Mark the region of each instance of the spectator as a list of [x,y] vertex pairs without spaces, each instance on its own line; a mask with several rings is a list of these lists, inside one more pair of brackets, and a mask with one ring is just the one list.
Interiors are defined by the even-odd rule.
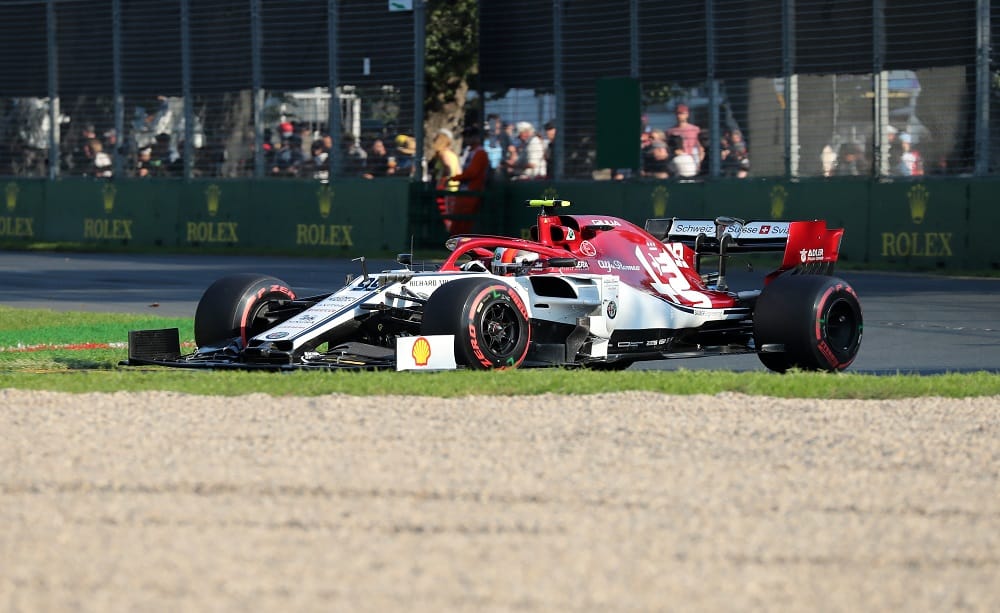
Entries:
[[668,149],[666,143],[657,140],[652,142],[649,148],[648,156],[644,160],[644,165],[642,171],[641,176],[658,179],[665,179],[669,177],[670,165],[670,161]]
[[93,155],[93,159],[92,166],[87,173],[99,178],[111,178],[113,173],[112,168],[113,166],[111,156],[104,152],[102,142],[95,137],[89,140],[88,146]]
[[303,161],[303,157],[301,149],[301,142],[298,136],[289,131],[288,136],[282,138],[279,149],[275,152],[271,168],[271,176],[283,178],[297,177],[302,169]]
[[739,159],[738,167],[736,171],[735,177],[741,179],[749,177],[750,167],[750,161],[748,157],[743,158]]
[[710,173],[710,144],[709,140],[710,136],[707,131],[700,131],[698,142],[698,151],[702,154],[698,162],[698,176],[708,176]]
[[174,155],[170,145],[171,141],[171,136],[166,133],[160,133],[156,135],[153,151],[153,166],[155,169],[155,176],[169,176],[172,172],[174,168],[174,163],[178,158]]
[[299,141],[304,147],[306,143],[310,143],[309,151],[303,151],[303,161],[308,162],[311,156],[311,145],[317,138],[317,137],[309,123],[300,123],[296,133],[300,139]]
[[139,150],[135,168],[135,176],[141,178],[147,178],[156,175],[156,167],[153,162],[152,155],[152,147],[146,146]]
[[518,123],[516,127],[518,136],[514,143],[516,157],[513,161],[513,178],[520,179],[533,179],[545,176],[544,144],[540,138],[536,135],[534,127],[530,122],[523,121]]
[[478,128],[470,127],[463,131],[463,141],[468,147],[468,152],[462,172],[451,177],[451,181],[458,181],[462,190],[481,191],[486,187],[490,167],[488,155],[483,147],[481,133]]
[[909,133],[905,132],[899,135],[900,151],[898,167],[898,174],[901,176],[922,176],[924,173],[923,162],[919,153],[913,148],[912,137]]
[[94,124],[86,124],[81,131],[76,144],[70,152],[67,167],[73,174],[88,175],[93,172],[94,158],[94,154],[91,144],[96,138],[96,130]]
[[899,138],[898,130],[890,124],[887,124],[885,128],[885,143],[888,154],[888,174],[897,174],[899,166],[901,153],[901,144]]
[[437,189],[446,189],[450,177],[460,174],[461,170],[458,157],[451,148],[454,139],[452,131],[446,129],[440,129],[435,136],[431,144],[432,154],[430,162],[432,178],[436,185]]
[[653,150],[654,145],[658,143],[662,145],[662,149],[667,153],[667,158],[669,158],[669,153],[666,149],[666,139],[665,132],[661,130],[655,129],[648,132],[643,132],[640,138],[641,150],[640,175],[654,177],[658,173],[666,173],[667,170],[659,160],[654,155],[659,156]]
[[455,210],[456,206],[456,196],[447,193],[457,191],[458,183],[450,179],[461,173],[458,157],[452,149],[453,135],[449,129],[439,129],[431,144],[432,154],[429,165],[431,172],[431,177],[435,187],[435,203],[447,230],[451,225],[449,217]]
[[358,139],[352,134],[347,134],[343,135],[344,147],[344,159],[343,174],[348,177],[363,177],[366,170],[368,159],[368,154],[361,145]]
[[556,170],[555,165],[555,159],[556,153],[555,146],[555,142],[557,130],[555,123],[550,121],[544,125],[545,135],[545,151],[544,155],[545,177],[549,179],[554,179]]
[[488,155],[492,171],[497,174],[501,173],[502,166],[505,155],[510,144],[510,139],[504,131],[503,124],[499,115],[491,114],[487,120],[487,128],[489,131],[484,139],[483,146]]
[[502,178],[509,179],[515,175],[514,167],[517,161],[518,156],[516,142],[517,138],[514,134],[514,125],[509,122],[502,122],[502,131],[504,146],[502,161]]
[[640,152],[642,157],[644,158],[648,155],[650,146],[652,142],[651,135],[651,131],[641,131],[640,134]]
[[416,138],[401,134],[396,137],[395,166],[393,173],[396,176],[402,176],[409,177],[413,175],[415,155],[416,151]]
[[667,148],[671,152],[672,156],[669,163],[669,173],[672,177],[679,178],[690,178],[697,175],[699,166],[696,160],[695,156],[685,150],[683,138],[678,134],[670,134],[667,138]]
[[844,143],[840,148],[836,166],[836,176],[861,176],[863,161],[861,147],[854,143]]
[[310,155],[308,160],[304,162],[303,168],[305,175],[310,177],[323,183],[328,183],[330,174],[329,163],[329,152],[323,140],[319,139],[313,141],[310,147]]
[[[479,128],[471,127],[463,131],[463,140],[469,149],[462,172],[449,178],[451,183],[457,183],[461,191],[481,192],[485,189],[490,172],[489,157],[482,145],[482,138]],[[476,214],[481,206],[482,196],[478,194],[463,194],[452,197],[447,197],[446,202],[451,205],[451,209],[446,209],[446,213],[470,216]],[[474,220],[470,218],[462,219],[453,219],[446,216],[443,221],[446,229],[451,235],[468,233],[472,231]]]
[[822,149],[820,154],[821,172],[823,177],[830,177],[834,174],[837,164],[838,156],[833,147],[828,143]]
[[747,145],[740,130],[733,130],[730,134],[730,146],[731,150],[737,157],[741,159],[749,156]]
[[723,176],[733,178],[745,178],[749,170],[749,158],[746,144],[742,137],[742,133],[738,130],[733,130],[727,137],[723,139],[723,145],[721,153],[721,168]]
[[[369,179],[388,176],[390,159],[386,149],[384,143],[381,139],[377,138],[372,143],[371,151],[367,154],[367,171],[362,175]],[[393,158],[393,166],[396,162]]]
[[677,121],[677,125],[668,129],[666,133],[669,136],[676,135],[682,137],[684,153],[693,157],[697,168],[702,156],[699,147],[699,141],[700,127],[689,122],[690,113],[689,108],[686,104],[678,104],[675,111]]

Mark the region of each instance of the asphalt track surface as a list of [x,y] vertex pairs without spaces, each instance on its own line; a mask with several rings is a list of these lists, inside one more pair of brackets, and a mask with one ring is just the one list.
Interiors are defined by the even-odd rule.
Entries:
[[[195,255],[37,253],[0,250],[0,304],[21,308],[149,314],[172,317],[192,317],[202,292],[218,277],[241,272],[255,272],[273,275],[287,282],[299,295],[322,294],[342,286],[348,274],[361,274],[361,263],[347,259]],[[884,373],[1000,372],[1000,279],[872,272],[842,271],[837,274],[853,285],[861,300],[865,321],[864,340],[851,372]],[[765,369],[753,355],[655,361],[637,364],[633,369],[702,369],[748,371]],[[730,286],[734,289],[757,289],[765,271],[730,273]],[[369,259],[366,264],[369,273],[398,266],[393,261]]]

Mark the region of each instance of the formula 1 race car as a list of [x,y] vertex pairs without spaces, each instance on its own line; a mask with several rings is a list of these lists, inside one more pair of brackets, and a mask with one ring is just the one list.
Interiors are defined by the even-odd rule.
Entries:
[[[831,275],[838,256],[843,229],[828,229],[824,221],[745,221],[725,216],[712,220],[650,219],[643,228],[613,216],[556,214],[569,201],[530,200],[540,211],[530,239],[479,235],[454,236],[445,243],[451,254],[434,270],[417,270],[408,254],[397,258],[401,268],[369,275],[362,260],[362,274],[333,293],[300,298],[285,282],[267,275],[243,274],[220,278],[203,293],[194,318],[196,352],[181,354],[177,329],[131,331],[127,365],[287,370],[308,368],[485,369],[537,366],[576,366],[610,370],[626,368],[638,361],[754,352],[768,369],[782,372],[793,369],[840,371],[852,363],[860,347],[863,324],[859,298],[848,283]],[[765,277],[762,289],[733,290],[727,283],[727,261],[732,255],[764,252],[783,253],[780,265]]]

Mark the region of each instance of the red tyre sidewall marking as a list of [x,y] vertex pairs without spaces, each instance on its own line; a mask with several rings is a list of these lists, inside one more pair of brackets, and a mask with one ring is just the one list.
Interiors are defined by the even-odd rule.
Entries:
[[260,288],[255,296],[245,304],[240,322],[240,336],[243,346],[246,347],[247,343],[247,330],[248,320],[252,307],[256,305],[264,296],[270,293],[285,294],[290,300],[295,298],[294,292],[289,288],[278,285],[272,285],[268,287]]
[[827,290],[820,299],[815,314],[815,337],[817,341],[817,348],[821,354],[831,366],[838,370],[842,370],[848,366],[853,362],[854,358],[853,356],[845,362],[841,362],[825,340],[822,333],[822,326],[823,314],[831,294],[841,290],[847,291],[849,293],[856,296],[851,288],[842,284],[838,284],[827,289]]
[[[507,366],[499,366],[486,357],[480,346],[476,330],[476,318],[482,309],[485,297],[497,291],[509,299],[527,321],[528,317],[527,310],[519,295],[506,285],[496,284],[485,288],[475,296],[472,302],[476,307],[470,309],[468,321],[468,329],[471,347],[476,357],[481,364],[489,368],[505,369]],[[515,366],[523,362],[530,345],[530,326],[526,326],[527,340],[524,351],[515,362]]]

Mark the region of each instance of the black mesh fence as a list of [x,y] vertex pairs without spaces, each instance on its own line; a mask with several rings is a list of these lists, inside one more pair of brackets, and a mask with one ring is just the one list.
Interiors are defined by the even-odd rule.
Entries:
[[[497,118],[499,124],[529,123],[543,137],[549,122],[557,135],[545,177],[572,179],[725,179],[747,177],[830,177],[983,176],[997,173],[1000,76],[993,46],[1000,8],[989,0],[675,0],[556,0],[479,0],[480,61],[469,116]],[[371,174],[382,148],[405,167],[422,136],[422,61],[416,56],[421,0],[13,0],[0,4],[0,20],[5,26],[5,53],[0,54],[0,175],[13,176],[287,177],[316,179]]]
[[[990,40],[997,7],[986,1],[871,2],[866,0],[765,2],[740,0],[594,2],[568,1],[540,8],[527,0],[483,3],[482,73],[484,89],[531,88],[542,96],[560,91],[566,177],[604,176],[687,177],[685,167],[669,163],[677,150],[667,142],[667,164],[656,151],[678,128],[678,108],[688,110],[687,123],[699,126],[698,139],[683,148],[700,163],[696,177],[899,176],[989,174],[995,171],[989,144],[995,141],[996,123],[990,121],[997,86]],[[599,80],[624,76],[633,78],[641,90],[641,146],[647,150],[638,169],[604,169],[593,166],[602,144],[594,141],[605,112],[631,112],[599,101]],[[517,54],[509,53],[504,41],[516,30],[524,43]],[[538,60],[531,59],[528,31],[539,32]],[[549,62],[552,32],[562,35]]]
[[[379,139],[393,153],[397,136],[414,136],[414,11],[369,1],[237,0],[156,0],[16,0],[0,4],[0,19],[6,30],[5,53],[0,54],[0,174],[11,176],[240,177],[327,178],[335,158],[339,173],[361,173],[366,151]],[[413,142],[402,138],[402,150],[411,150]]]

